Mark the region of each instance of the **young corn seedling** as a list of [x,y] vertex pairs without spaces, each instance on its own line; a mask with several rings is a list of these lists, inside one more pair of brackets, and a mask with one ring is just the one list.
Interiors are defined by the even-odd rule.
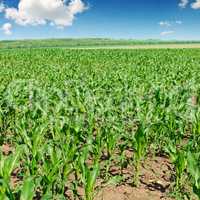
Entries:
[[[30,120],[30,121],[24,118],[23,119],[19,119],[17,123],[16,121],[16,131],[20,139],[23,143],[24,145],[24,149],[23,153],[25,154],[26,158],[25,162],[28,168],[29,174],[30,175],[34,175],[37,173],[38,163],[41,158],[41,153],[42,155],[45,142],[44,137],[44,136],[47,125],[48,124],[44,121],[41,121],[41,124],[37,123],[36,121]],[[31,127],[28,126],[30,125]]]
[[134,162],[135,172],[133,181],[133,185],[137,187],[139,186],[139,178],[140,174],[141,162],[144,157],[146,153],[147,143],[148,142],[147,139],[144,127],[142,126],[144,125],[139,125],[139,126],[134,136],[134,141],[133,143],[135,151],[134,156]]
[[89,150],[91,150],[91,144],[88,144],[88,146],[84,147],[82,155],[80,155],[78,163],[81,173],[81,180],[83,184],[85,193],[84,199],[87,200],[92,200],[94,199],[95,191],[94,192],[95,188],[96,180],[99,174],[100,170],[100,166],[98,158],[98,154],[94,160],[91,165],[87,163],[87,159],[89,158]]
[[127,168],[128,163],[128,159],[126,158],[125,151],[128,145],[128,143],[126,142],[124,142],[120,144],[119,146],[120,154],[119,156],[120,170],[121,177],[123,174],[123,170],[126,166]]
[[32,200],[34,196],[34,187],[35,187],[33,178],[29,177],[30,178],[25,179],[23,183],[23,185],[21,191],[20,200]]
[[54,194],[55,196],[57,192],[58,182],[60,183],[60,181],[58,181],[60,177],[60,173],[59,173],[62,168],[62,156],[60,149],[53,147],[49,145],[47,150],[48,156],[50,158],[46,159],[44,155],[43,161],[42,176],[42,180],[41,184],[42,186],[44,198],[46,196],[51,196],[51,198],[54,198]]
[[96,180],[99,174],[100,169],[100,165],[97,161],[96,163],[94,163],[92,167],[88,167],[87,165],[82,163],[82,171],[83,181],[85,193],[85,200],[92,200],[94,199],[95,191],[94,193]]
[[184,183],[184,179],[183,181],[184,175],[184,171],[186,170],[187,164],[187,159],[186,152],[183,150],[178,150],[177,147],[169,142],[167,148],[166,146],[166,151],[169,155],[171,160],[174,165],[176,173],[176,191],[181,189]]
[[10,200],[14,200],[15,199],[14,194],[11,187],[11,176],[14,169],[18,166],[19,166],[19,160],[21,151],[18,147],[18,149],[16,149],[16,153],[12,155],[6,156],[3,155],[1,151],[0,154],[0,197],[1,197],[0,199],[4,199],[9,198]]
[[117,143],[118,135],[114,130],[110,129],[106,132],[106,141],[107,151],[107,155],[109,159],[112,157]]
[[192,178],[193,190],[193,191],[197,196],[199,200],[200,198],[200,170],[199,166],[200,162],[199,161],[200,157],[200,153],[194,153],[188,152],[187,161],[188,159],[188,171]]
[[108,179],[110,166],[111,166],[111,162],[113,161],[114,157],[114,155],[117,143],[119,136],[116,130],[112,130],[112,128],[107,128],[109,129],[105,131],[105,141],[107,149],[107,153],[106,168],[106,179]]

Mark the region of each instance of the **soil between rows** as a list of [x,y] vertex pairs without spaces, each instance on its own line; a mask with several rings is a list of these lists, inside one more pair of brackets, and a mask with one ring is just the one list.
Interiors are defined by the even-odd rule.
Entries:
[[[136,188],[132,186],[132,182],[134,171],[133,173],[133,168],[130,164],[121,172],[119,167],[112,165],[109,171],[110,174],[113,178],[119,176],[123,173],[123,181],[118,184],[111,184],[103,183],[103,180],[98,179],[97,193],[94,200],[161,200],[159,199],[166,200],[171,200],[174,198],[169,197],[171,183],[172,185],[174,181],[173,174],[174,174],[172,165],[167,157],[162,156],[158,156],[154,157],[150,156],[142,163],[142,166],[140,176],[140,186]],[[19,169],[16,169],[13,173],[11,180],[11,184],[14,186],[20,181],[17,176]],[[4,155],[8,155],[8,154],[12,153],[12,149],[10,145],[6,144],[2,146]],[[84,190],[80,187],[78,192],[81,199],[84,195]],[[126,157],[131,157],[133,152],[127,150]],[[67,195],[70,200],[74,200],[70,191]]]
[[[118,185],[110,185],[104,188],[99,192],[95,198],[95,200],[158,200],[160,199],[165,200],[169,200],[173,199],[169,197],[170,185],[172,181],[173,177],[172,176],[172,172],[173,170],[171,165],[167,158],[163,157],[157,157],[153,158],[149,158],[143,163],[141,172],[140,181],[140,185],[137,189],[131,185],[132,177],[131,167],[130,166],[125,170],[124,171],[124,176],[127,177],[126,182],[122,184]],[[116,169],[115,174],[117,174],[117,170]]]

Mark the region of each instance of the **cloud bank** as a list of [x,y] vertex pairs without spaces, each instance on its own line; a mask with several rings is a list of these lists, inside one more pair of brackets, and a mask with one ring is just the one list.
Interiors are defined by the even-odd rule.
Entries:
[[0,13],[2,13],[4,11],[5,7],[3,3],[1,1],[0,4]]
[[25,26],[28,25],[44,25],[48,23],[54,24],[55,25],[59,27],[65,27],[70,26],[72,25],[76,15],[83,12],[88,8],[84,3],[82,0],[20,0],[19,5],[18,3],[18,8],[4,8],[5,16],[8,19],[14,20],[17,24]]
[[159,25],[165,27],[170,27],[171,25],[172,24],[168,21],[161,21],[160,20]]
[[[191,8],[194,9],[200,9],[200,0],[195,0],[194,2],[190,4]],[[190,3],[189,0],[180,0],[179,7],[183,8],[187,8],[185,7]]]
[[176,25],[180,25],[184,23],[180,20],[175,20],[177,21],[160,21],[158,24],[162,27],[170,27]]
[[179,4],[179,7],[184,8],[188,5],[189,1],[190,0],[181,0]]
[[200,0],[196,0],[196,2],[192,3],[191,6],[193,9],[200,9]]
[[173,31],[164,31],[160,33],[161,36],[165,36],[170,35],[176,33]]
[[12,33],[12,25],[10,23],[6,23],[2,26],[1,30],[2,29],[5,35],[11,35]]

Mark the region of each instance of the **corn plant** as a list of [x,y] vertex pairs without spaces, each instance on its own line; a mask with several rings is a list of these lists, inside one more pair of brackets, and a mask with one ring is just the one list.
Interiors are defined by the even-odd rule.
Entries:
[[33,178],[29,177],[25,180],[24,179],[23,185],[21,190],[20,199],[23,200],[32,200],[34,196],[34,182]]
[[199,199],[200,199],[200,175],[199,162],[200,154],[198,153],[194,153],[188,152],[188,158],[187,156],[188,164],[188,171],[190,174],[192,178],[192,182],[193,188],[194,193],[196,194]]
[[15,199],[13,188],[11,188],[11,177],[12,173],[15,168],[20,166],[19,161],[21,151],[20,148],[17,148],[15,153],[13,155],[5,156],[0,152],[0,192],[0,196],[2,199],[6,199],[7,198],[13,200]]
[[171,160],[174,165],[176,173],[176,190],[180,190],[183,187],[184,183],[184,173],[186,169],[187,165],[187,155],[185,150],[183,149],[177,149],[177,147],[175,145],[168,143],[166,149],[166,151],[169,155]]
[[[194,189],[195,194],[199,195],[199,159],[198,155],[199,149],[200,129],[199,116],[200,66],[199,62],[200,56],[198,49],[144,50],[120,49],[114,50],[110,49],[92,50],[71,50],[55,48],[41,48],[39,49],[14,49],[10,50],[2,49],[0,53],[0,145],[9,144],[14,150],[12,155],[0,152],[0,199],[30,199],[34,198],[43,199],[70,199],[70,191],[78,199],[84,198],[88,200],[93,199],[95,193],[96,181],[100,179],[103,184],[120,177],[110,173],[111,167],[116,166],[116,172],[121,169],[121,178],[131,162],[134,168],[133,173],[133,184],[138,186],[143,163],[146,157],[169,155],[170,160],[174,167],[176,184],[170,183],[174,190],[179,191],[185,184],[189,186],[191,182],[185,181],[186,169]],[[12,172],[15,168],[19,169],[15,186],[10,184],[13,176]],[[80,196],[79,191],[80,186],[84,191],[85,196]],[[19,154],[18,149],[19,145],[21,149]],[[174,174],[173,170],[169,171]]]
[[90,148],[91,147],[87,146],[83,149],[83,154],[79,157],[78,164],[80,172],[81,180],[82,184],[83,183],[85,194],[84,198],[86,199],[84,200],[93,200],[95,195],[94,191],[97,177],[98,177],[100,169],[100,165],[97,159],[94,159],[94,161],[91,166],[87,163],[87,161],[89,158],[89,152]]
[[146,153],[147,143],[147,139],[144,127],[142,126],[144,125],[139,125],[139,126],[134,136],[134,140],[133,143],[135,151],[134,154],[134,162],[135,172],[134,176],[133,183],[137,188],[139,184],[140,169],[141,167],[141,162],[144,157]]
[[100,168],[100,167],[99,163],[95,162],[97,163],[94,163],[92,167],[90,169],[87,165],[83,165],[82,163],[82,171],[83,181],[85,193],[85,200],[93,200],[94,198],[95,193],[94,192],[96,180],[99,174]]

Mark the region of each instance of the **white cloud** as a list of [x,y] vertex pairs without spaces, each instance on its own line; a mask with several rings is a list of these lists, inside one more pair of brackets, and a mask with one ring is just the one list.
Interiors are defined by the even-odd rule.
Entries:
[[191,6],[193,9],[200,9],[200,0],[196,0],[196,2],[192,3]]
[[171,25],[172,24],[168,21],[163,21],[159,22],[160,27],[161,26],[170,27]]
[[0,4],[0,13],[2,13],[4,11],[5,7],[3,3],[1,1]]
[[13,34],[12,33],[12,24],[9,23],[5,23],[2,27],[1,29],[3,30],[4,34],[9,35]]
[[164,31],[160,33],[161,36],[165,36],[170,35],[176,33],[173,31]]
[[15,21],[17,24],[22,25],[43,25],[48,23],[53,24],[59,27],[65,27],[70,26],[72,25],[75,18],[76,14],[84,12],[87,8],[85,4],[84,4],[82,0],[20,0],[19,4],[18,5],[18,9],[14,8],[6,8],[5,11],[5,16],[7,19],[11,19]]
[[181,20],[178,20],[174,21],[160,21],[158,24],[162,27],[169,27],[177,25],[175,24],[181,25],[183,22]]
[[181,0],[179,4],[179,7],[184,8],[188,5],[189,1],[190,0]]

